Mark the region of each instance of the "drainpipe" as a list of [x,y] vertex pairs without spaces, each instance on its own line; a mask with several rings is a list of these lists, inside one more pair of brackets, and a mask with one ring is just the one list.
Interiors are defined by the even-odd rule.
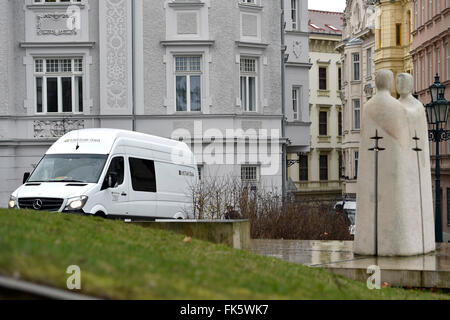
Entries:
[[281,126],[282,132],[282,197],[284,201],[286,194],[287,169],[286,144],[286,116],[285,103],[286,105],[285,89],[286,85],[285,84],[285,31],[284,4],[284,0],[281,0],[281,22],[280,20],[281,28],[281,79],[282,101],[281,105],[282,107],[282,121]]
[[136,131],[136,60],[136,46],[135,31],[136,33],[135,26],[135,0],[131,0],[131,9],[132,31],[132,131]]

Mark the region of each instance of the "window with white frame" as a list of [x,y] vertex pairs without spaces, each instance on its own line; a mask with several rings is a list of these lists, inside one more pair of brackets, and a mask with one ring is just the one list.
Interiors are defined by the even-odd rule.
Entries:
[[34,0],[34,3],[80,3],[83,1],[81,0]]
[[356,130],[360,130],[360,101],[359,99],[355,99],[354,101],[353,99],[353,129]]
[[360,54],[358,53],[354,53],[352,54],[353,68],[353,80],[355,81],[359,81],[360,79]]
[[83,58],[37,58],[34,62],[36,109],[36,113],[83,113]]
[[241,0],[242,3],[248,4],[252,4],[256,5],[257,4],[257,0]]
[[292,100],[293,112],[293,116],[294,120],[298,120],[300,119],[301,95],[301,87],[298,87],[294,86],[292,90]]
[[441,11],[440,4],[441,0],[437,0],[436,3],[437,1],[436,6],[436,13],[440,13]]
[[354,179],[357,179],[358,175],[358,171],[359,155],[359,151],[355,151],[354,154]]
[[257,105],[257,75],[258,77],[257,59],[245,57],[240,59],[240,94],[241,104],[244,111],[256,111]]
[[201,81],[202,75],[201,60],[202,60],[200,56],[175,56],[175,72],[176,94],[176,111],[186,112],[201,111]]
[[293,30],[297,30],[299,26],[298,21],[298,7],[299,5],[298,0],[291,0],[291,10],[292,28]]
[[258,166],[252,165],[244,165],[246,166],[241,166],[241,181],[245,183],[254,183],[258,182]]

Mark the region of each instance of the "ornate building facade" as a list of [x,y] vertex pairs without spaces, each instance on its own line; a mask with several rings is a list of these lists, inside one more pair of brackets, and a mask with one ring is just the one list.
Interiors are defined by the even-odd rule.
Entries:
[[[415,89],[419,95],[419,100],[424,104],[430,103],[431,99],[428,88],[435,80],[436,73],[439,77],[441,82],[446,85],[445,98],[450,101],[450,0],[437,0],[433,1],[425,0],[416,0],[412,2],[413,21],[412,24],[412,49],[411,53],[414,72],[413,71]],[[442,222],[445,242],[450,241],[450,142],[444,142],[440,144],[441,164],[441,204]],[[433,184],[434,184],[435,148],[435,142],[430,145]],[[447,128],[450,129],[449,123]]]
[[310,99],[309,103],[311,123],[310,133],[311,137],[311,150],[291,157],[289,176],[296,186],[296,199],[334,200],[342,194],[341,175],[342,159],[341,155],[342,137],[341,79],[342,73],[341,57],[335,46],[342,40],[343,13],[309,10],[309,55],[312,66],[309,72],[310,86]]
[[[287,111],[287,135],[282,137],[281,39],[280,2],[265,0],[235,0],[231,1],[187,0],[15,0],[4,2],[0,8],[0,74],[2,78],[0,85],[0,171],[5,182],[0,185],[0,205],[5,206],[9,195],[21,182],[23,173],[32,170],[49,146],[61,135],[73,129],[100,127],[125,129],[172,138],[182,139],[192,147],[197,158],[201,175],[219,177],[231,174],[256,185],[269,185],[280,190],[282,183],[282,146],[294,150],[309,150],[309,117],[307,103],[308,83],[304,70],[308,54],[308,44],[304,34],[307,1],[285,1],[285,14],[288,24],[301,26],[287,31],[286,41],[288,57],[287,85],[302,87],[303,97],[296,114]],[[253,157],[254,149],[269,148],[270,162],[265,162]],[[246,143],[247,137],[254,138],[263,130],[267,130],[252,144]],[[241,140],[240,130],[246,132],[242,149],[237,146]],[[205,159],[205,152],[213,159]],[[227,144],[234,147],[230,153]]]
[[343,189],[344,196],[355,197],[357,192],[356,187],[358,162],[362,107],[375,93],[375,68],[374,61],[375,39],[375,10],[374,1],[368,0],[348,0],[344,14],[343,33],[343,40],[336,46],[341,55],[342,77],[342,92],[341,96],[342,104],[342,120],[343,126],[342,147],[343,169],[342,167]]
[[[395,1],[385,0],[380,0],[375,3],[376,7],[375,38],[375,71],[386,69],[392,70],[396,79],[397,74],[405,72],[412,74],[413,67],[411,53],[412,33],[412,2],[408,0]],[[397,98],[396,84],[394,84],[392,95]]]

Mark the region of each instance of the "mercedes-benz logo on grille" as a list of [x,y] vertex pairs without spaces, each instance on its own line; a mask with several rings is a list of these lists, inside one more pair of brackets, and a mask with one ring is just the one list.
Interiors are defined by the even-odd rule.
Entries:
[[42,207],[43,203],[41,199],[37,199],[35,200],[34,200],[33,204],[33,208],[36,210],[40,210]]

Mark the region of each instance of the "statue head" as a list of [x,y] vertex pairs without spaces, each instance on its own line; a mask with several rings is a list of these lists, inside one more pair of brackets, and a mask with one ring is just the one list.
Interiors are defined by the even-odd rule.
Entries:
[[392,71],[385,69],[381,69],[383,70],[378,71],[376,75],[375,81],[377,89],[377,91],[391,91],[393,86],[394,77]]
[[413,90],[413,78],[410,74],[406,73],[400,73],[397,77],[397,90],[400,95],[403,96],[411,94]]

